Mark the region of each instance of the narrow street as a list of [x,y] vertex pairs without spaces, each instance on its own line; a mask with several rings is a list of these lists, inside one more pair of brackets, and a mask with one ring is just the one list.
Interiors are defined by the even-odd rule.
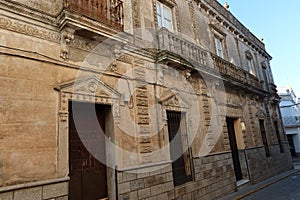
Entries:
[[[254,193],[242,199],[245,200],[261,200],[265,199],[280,200],[299,200],[300,198],[300,171],[299,171],[294,174],[265,188]],[[296,169],[300,169],[300,158],[296,158],[298,159],[294,159],[294,165]]]

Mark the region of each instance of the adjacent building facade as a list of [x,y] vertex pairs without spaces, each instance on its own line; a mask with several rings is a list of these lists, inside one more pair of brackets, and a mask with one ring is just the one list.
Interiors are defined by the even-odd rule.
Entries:
[[281,99],[280,103],[280,107],[283,121],[283,123],[290,147],[291,152],[293,156],[295,156],[300,153],[300,102],[296,95],[291,87],[280,87],[278,91],[278,93]]
[[270,65],[271,56],[266,52],[264,44],[258,39],[224,7],[214,0],[152,0],[148,1],[132,0],[30,0],[0,0],[0,31],[0,94],[0,199],[63,200],[89,199],[216,199],[236,191],[242,184],[254,184],[292,168],[288,142],[283,132],[278,104],[279,100],[272,76]]

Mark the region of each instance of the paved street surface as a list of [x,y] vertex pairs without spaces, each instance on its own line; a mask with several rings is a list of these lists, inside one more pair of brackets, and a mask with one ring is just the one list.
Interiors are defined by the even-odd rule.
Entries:
[[[242,199],[245,200],[296,200],[300,200],[300,171],[298,171],[298,172],[282,180],[254,193]],[[300,169],[300,158],[298,162],[298,160],[295,162],[294,160],[294,165],[296,169]]]

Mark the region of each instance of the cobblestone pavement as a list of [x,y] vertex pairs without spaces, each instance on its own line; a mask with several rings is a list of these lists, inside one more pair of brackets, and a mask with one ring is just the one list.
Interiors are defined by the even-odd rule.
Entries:
[[[296,200],[300,200],[300,171],[297,172],[297,173],[269,186],[250,195],[242,199],[245,200]],[[295,160],[294,159],[294,163],[295,169],[300,169],[300,160],[299,158]]]

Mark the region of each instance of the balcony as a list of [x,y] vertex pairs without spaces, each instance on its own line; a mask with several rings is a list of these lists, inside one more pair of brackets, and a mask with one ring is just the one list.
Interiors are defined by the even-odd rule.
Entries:
[[223,59],[212,53],[211,54],[212,58],[214,63],[214,65],[219,72],[221,76],[229,80],[231,80],[239,82],[239,83],[249,85],[257,89],[263,90],[263,86],[262,84],[257,77],[256,77],[243,69],[238,67],[231,63]]
[[193,67],[199,67],[199,65],[206,66],[207,64],[207,58],[208,54],[207,51],[202,48],[196,44],[189,41],[176,34],[171,32],[164,28],[161,28],[158,32],[158,44],[159,56],[158,60],[160,61],[165,60],[173,60],[181,63],[185,63],[188,65],[193,65]]
[[86,30],[92,30],[92,32],[99,32],[99,30],[109,33],[110,32],[115,32],[111,34],[114,34],[118,32],[123,31],[124,27],[124,23],[123,2],[120,0],[64,0],[64,9],[59,18],[60,29],[62,29],[66,26],[75,27],[75,29],[82,28]]

